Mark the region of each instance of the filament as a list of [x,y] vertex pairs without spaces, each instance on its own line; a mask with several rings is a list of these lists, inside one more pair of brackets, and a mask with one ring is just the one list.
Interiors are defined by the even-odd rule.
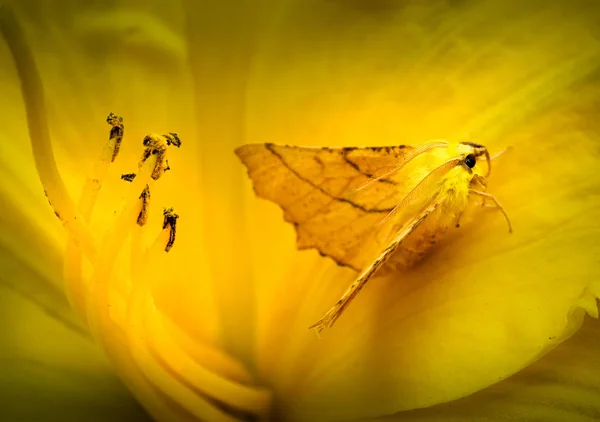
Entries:
[[78,213],[70,196],[67,191],[56,165],[46,116],[45,99],[41,79],[24,34],[12,9],[2,5],[0,9],[0,30],[6,41],[15,63],[20,78],[21,86],[26,112],[27,121],[36,168],[48,199],[55,212],[66,230],[80,247],[89,259],[93,260],[96,250],[94,239],[84,223],[85,219]]
[[[166,226],[146,253],[141,269],[133,283],[133,288],[129,302],[130,306],[128,311],[127,328],[129,345],[133,358],[141,372],[155,385],[159,385],[166,395],[185,410],[200,420],[231,422],[240,421],[237,417],[215,406],[213,396],[214,380],[220,378],[212,373],[213,385],[204,385],[203,394],[198,392],[189,385],[180,381],[173,373],[178,374],[182,371],[191,371],[196,375],[199,366],[174,344],[158,320],[158,313],[154,305],[151,291],[152,285],[145,280],[151,279],[159,262],[170,234],[170,228]],[[178,362],[177,366],[173,368],[163,363],[150,348],[150,343],[156,346],[155,339],[160,339],[158,350],[176,354],[175,358],[162,354],[160,358],[167,359],[172,363]],[[149,316],[152,322],[148,324]],[[187,365],[182,368],[182,363]]]

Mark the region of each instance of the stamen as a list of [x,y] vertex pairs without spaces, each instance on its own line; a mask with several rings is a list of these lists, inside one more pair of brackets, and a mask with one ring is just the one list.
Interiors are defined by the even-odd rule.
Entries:
[[143,141],[143,144],[146,148],[139,163],[139,167],[152,155],[157,155],[157,163],[152,174],[153,180],[158,180],[162,174],[170,169],[165,155],[166,155],[167,146],[174,145],[179,148],[182,142],[175,133],[170,133],[163,135],[150,134],[146,136]]
[[106,337],[101,333],[109,334],[101,328],[111,325],[109,314],[109,291],[112,286],[108,283],[118,253],[127,236],[136,223],[140,210],[139,193],[147,186],[151,189],[154,181],[150,178],[152,171],[155,166],[155,157],[151,157],[142,167],[138,177],[132,182],[123,204],[112,225],[107,231],[102,241],[90,282],[89,291],[89,296],[95,298],[96,302],[88,307],[88,319],[92,332],[101,344],[106,348],[110,347],[111,339]]
[[202,343],[191,338],[176,325],[167,318],[161,318],[161,322],[179,348],[196,362],[202,365],[209,366],[213,372],[243,384],[250,384],[252,381],[252,376],[244,366],[221,350],[213,347],[208,344]]
[[[0,28],[12,53],[20,75],[35,163],[49,201],[70,236],[67,258],[68,286],[75,286],[80,282],[81,256],[77,248],[77,244],[89,259],[96,262],[90,285],[95,304],[90,304],[88,308],[90,327],[122,372],[124,380],[153,416],[159,420],[182,422],[189,420],[169,406],[155,389],[137,369],[119,337],[119,332],[109,316],[109,279],[116,256],[127,233],[134,225],[135,215],[139,213],[135,206],[139,194],[129,196],[113,225],[104,238],[101,247],[97,252],[93,237],[83,222],[89,221],[97,195],[106,172],[106,161],[114,161],[118,153],[122,131],[113,127],[108,145],[115,144],[110,154],[106,154],[107,149],[103,150],[100,162],[87,182],[77,209],[68,193],[56,167],[46,117],[43,91],[40,78],[22,32],[12,10],[2,7],[0,11]],[[155,170],[164,164],[147,158],[148,166],[142,166],[138,179],[132,185],[132,192],[140,192],[145,185],[151,186],[151,179],[156,180],[160,175]],[[209,420],[235,421],[235,419],[217,410],[205,400],[200,408],[196,401],[192,409],[197,414],[208,415]],[[168,383],[172,380],[164,370],[167,382],[155,373],[150,377],[163,391],[176,392],[172,396],[176,399],[180,398],[177,389],[183,387],[177,383],[175,390]],[[80,292],[72,294],[74,304],[81,309],[85,306],[84,295]],[[187,395],[197,400],[197,395],[188,390]]]
[[138,280],[133,280],[133,290],[129,302],[128,321],[127,328],[129,347],[132,356],[138,368],[154,385],[158,386],[173,400],[184,409],[201,420],[220,420],[234,422],[235,420],[212,406],[210,403],[173,378],[160,364],[149,351],[145,340],[146,336],[144,324],[144,318],[146,310],[146,302],[149,295],[149,284],[144,280],[152,280],[153,276],[149,269],[157,259],[162,248],[169,236],[169,230],[164,229],[146,254]]
[[[102,150],[99,159],[94,165],[91,173],[87,178],[80,197],[78,207],[86,223],[89,223],[91,215],[110,164],[115,158],[119,148],[116,143],[121,142],[124,129],[122,117],[110,113],[106,121],[113,126],[110,131],[109,138]],[[69,236],[65,254],[65,259],[63,271],[65,280],[65,289],[71,305],[82,318],[86,319],[86,298],[84,290],[84,283],[82,277],[82,257],[81,252],[74,240],[72,236]],[[114,135],[115,122],[119,125],[120,131],[120,138]]]
[[[88,316],[93,334],[107,349],[113,339],[109,337],[103,337],[101,328],[111,324],[109,309],[109,294],[110,288],[108,280],[118,253],[130,231],[135,228],[134,220],[140,228],[147,222],[150,196],[150,192],[154,183],[156,174],[162,174],[166,157],[166,143],[165,138],[161,136],[149,135],[144,138],[143,143],[146,147],[142,160],[138,165],[140,170],[137,176],[133,179],[124,203],[113,224],[104,237],[90,283],[90,296],[96,298],[97,306],[89,306],[88,311]],[[174,240],[176,219],[175,214],[169,216],[170,246]],[[132,248],[141,248],[140,232],[134,232],[134,236],[139,236],[132,243]],[[132,271],[135,275],[140,269],[139,263],[132,265]],[[135,201],[133,194],[142,191]],[[132,259],[136,252],[132,249]]]
[[72,235],[74,240],[82,249],[88,258],[93,259],[96,254],[96,247],[93,237],[84,223],[84,218],[78,213],[58,171],[55,161],[46,116],[44,91],[39,73],[23,32],[12,9],[2,5],[0,9],[0,31],[3,35],[12,54],[21,82],[21,89],[26,110],[28,126],[36,168],[49,201],[64,227],[66,231]]
[[146,229],[147,225],[140,226],[138,223],[132,230],[131,249],[131,254],[130,273],[131,271],[130,279],[135,280],[139,278],[139,273],[142,267],[143,257],[145,253],[145,244],[144,242]]
[[266,390],[243,385],[214,373],[210,368],[200,365],[177,346],[161,322],[160,314],[157,310],[151,295],[146,300],[145,320],[146,318],[145,328],[147,333],[148,345],[156,354],[161,362],[176,379],[216,401],[240,412],[263,416],[267,413],[271,399],[270,393]]
[[156,286],[154,274],[160,264],[163,245],[171,239],[170,220],[175,215],[172,208],[164,211],[166,221],[160,234],[146,254],[138,280],[135,280],[128,314],[129,342],[132,353],[139,369],[156,385],[163,387],[165,391],[175,402],[201,420],[238,421],[241,413],[266,416],[270,402],[270,395],[267,391],[246,386],[220,376],[215,372],[200,365],[174,342],[169,331],[164,327],[162,318],[154,303],[152,292]]
[[[22,80],[22,89],[25,102],[31,139],[37,169],[50,202],[71,237],[68,256],[69,280],[80,282],[81,256],[77,250],[76,244],[95,265],[90,282],[90,290],[94,303],[88,303],[88,317],[92,331],[122,372],[124,380],[149,411],[156,419],[182,422],[189,419],[167,403],[162,395],[166,395],[194,415],[206,420],[234,421],[238,419],[215,406],[192,388],[174,378],[151,353],[140,334],[149,337],[143,316],[146,310],[147,299],[149,295],[134,295],[130,322],[139,321],[138,329],[129,329],[131,352],[139,366],[138,370],[123,342],[117,325],[110,319],[109,281],[116,257],[126,236],[135,225],[136,217],[140,215],[139,193],[147,186],[151,190],[153,180],[157,180],[167,167],[162,149],[154,149],[145,157],[139,173],[132,182],[131,190],[115,220],[104,237],[100,248],[96,250],[95,240],[84,223],[89,220],[106,171],[106,161],[113,162],[118,153],[122,136],[118,121],[112,130],[109,145],[115,146],[109,155],[104,149],[100,161],[87,182],[77,209],[68,193],[56,167],[46,120],[41,82],[23,35],[11,10],[4,8],[0,11],[0,26],[10,48]],[[236,391],[235,384],[231,401],[238,402],[238,396],[249,409],[260,409],[266,401],[263,394],[242,386]],[[173,239],[175,222],[173,218],[165,228],[163,237],[154,250],[160,250]],[[73,302],[85,306],[82,293]],[[231,385],[223,384],[225,400]],[[177,145],[176,138],[168,138],[168,145]],[[137,283],[142,289],[145,284]]]

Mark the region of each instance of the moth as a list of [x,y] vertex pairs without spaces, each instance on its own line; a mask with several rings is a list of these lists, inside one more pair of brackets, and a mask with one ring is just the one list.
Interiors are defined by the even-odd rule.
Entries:
[[512,232],[510,220],[504,209],[494,196],[486,192],[492,159],[486,147],[472,142],[451,143],[441,141],[418,145],[330,148],[287,146],[271,144],[250,144],[239,147],[234,151],[247,168],[257,196],[275,202],[283,209],[285,220],[293,224],[297,234],[297,249],[313,248],[341,265],[354,269],[359,275],[343,295],[319,321],[309,327],[318,332],[332,326],[368,281],[377,273],[383,273],[385,268],[409,268],[422,259],[450,228],[459,226],[461,216],[475,196],[483,199],[481,204],[496,207],[503,213]]

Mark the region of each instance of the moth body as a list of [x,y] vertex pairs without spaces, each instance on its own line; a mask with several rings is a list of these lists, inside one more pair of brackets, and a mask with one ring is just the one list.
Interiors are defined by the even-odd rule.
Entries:
[[[423,191],[420,198],[413,200],[417,204],[407,206],[406,217],[400,219],[399,226],[409,219],[409,214],[414,214],[422,211],[427,203],[436,202],[440,205],[409,234],[402,241],[381,270],[381,274],[391,271],[400,271],[411,267],[420,262],[451,229],[457,226],[461,216],[469,205],[469,191],[473,178],[481,177],[478,167],[470,171],[462,165],[451,168],[445,175],[432,183],[429,189]],[[400,171],[408,175],[414,175],[409,190],[413,189],[421,182],[437,167],[451,159],[468,155],[472,151],[462,149],[458,144],[436,150],[427,155],[420,156]],[[382,243],[390,240],[388,235],[388,239],[382,239]],[[395,227],[391,230],[397,230],[401,227]],[[400,194],[406,195],[407,191]]]
[[[468,194],[468,190],[461,187],[452,187],[452,181],[441,185],[436,195],[439,202],[438,208],[434,211],[410,234],[403,240],[394,254],[390,257],[389,261],[386,265],[387,269],[397,271],[410,268],[421,261],[447,233],[451,228],[455,228],[461,215],[467,207],[469,202]],[[384,267],[382,271],[387,270]]]

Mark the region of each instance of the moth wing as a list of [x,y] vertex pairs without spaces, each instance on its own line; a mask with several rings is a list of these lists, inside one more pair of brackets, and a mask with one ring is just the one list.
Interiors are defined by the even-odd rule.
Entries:
[[384,231],[383,238],[387,237],[390,230],[386,224],[381,224],[405,197],[410,186],[398,177],[391,177],[392,173],[396,172],[413,158],[433,148],[442,147],[445,143],[439,142],[415,147],[404,146],[373,148],[315,148],[258,144],[244,145],[235,151],[246,166],[257,196],[276,202],[284,211],[285,220],[294,224],[297,234],[297,245],[299,249],[315,248],[322,254],[330,257],[340,264],[348,266],[358,271],[367,267],[380,253],[382,246],[378,240],[382,236],[373,236],[375,232]]
[[318,335],[324,328],[330,328],[337,320],[364,286],[380,268],[382,268],[390,257],[410,234],[441,205],[439,201],[433,201],[419,214],[408,221],[394,236],[387,247],[382,251],[380,255],[363,270],[355,282],[348,288],[344,294],[328,312],[318,321],[309,327],[309,329],[315,329]]
[[[446,194],[444,184],[444,178],[448,173],[461,165],[463,159],[455,158],[446,161],[432,170],[409,191],[395,206],[379,224],[380,227],[374,231],[377,243],[381,246],[382,250],[387,248],[390,243],[394,242],[397,237],[397,233],[403,230],[415,216],[422,215],[423,211],[435,203],[439,201],[441,196]],[[450,209],[442,211],[443,216],[439,214],[434,214],[434,219],[437,220],[441,218],[453,218],[456,210]],[[440,225],[440,221],[430,221],[431,230],[435,230]],[[458,169],[461,173],[463,169]]]

